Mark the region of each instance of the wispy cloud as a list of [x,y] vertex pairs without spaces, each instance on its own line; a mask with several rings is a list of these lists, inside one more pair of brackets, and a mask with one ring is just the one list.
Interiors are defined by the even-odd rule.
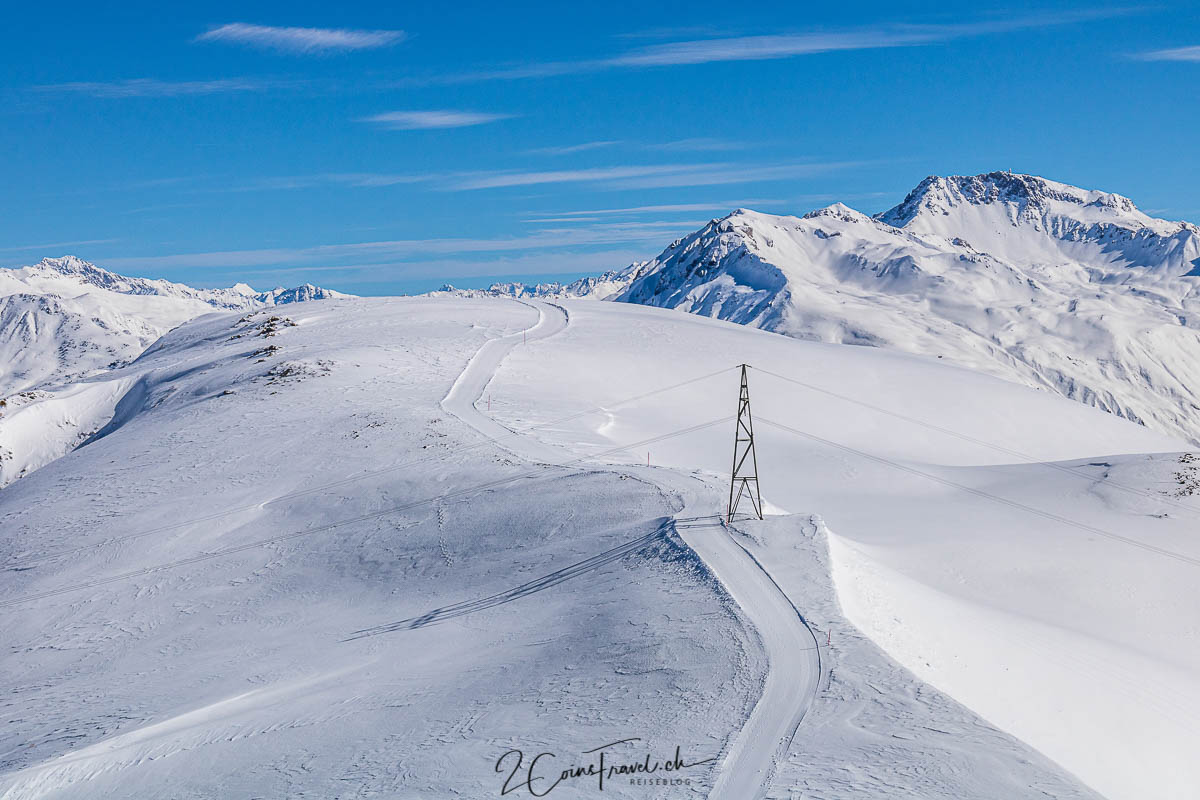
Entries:
[[725,19],[722,25],[702,25],[662,27],[615,34],[615,38],[629,40],[641,39],[645,40],[656,39],[660,40],[669,39],[677,39],[684,36],[693,37],[728,35],[731,31]]
[[799,179],[864,165],[868,162],[842,162],[813,162],[763,165],[745,164],[724,164],[675,173],[640,176],[611,182],[610,189],[652,189],[703,186],[712,186]]
[[601,140],[561,146],[552,146],[530,149],[525,152],[532,155],[549,155],[553,156],[572,155],[584,152],[620,146],[630,150],[669,152],[704,152],[729,151],[745,149],[745,144],[708,137],[696,137],[657,143],[652,142],[646,143],[632,142],[620,140]]
[[742,143],[734,142],[708,137],[697,137],[646,145],[647,149],[669,152],[704,152],[727,151],[744,149],[746,145]]
[[[238,184],[198,188],[194,191],[204,193],[301,190],[329,186],[356,188],[377,188],[400,185],[423,185],[437,191],[470,191],[565,184],[591,184],[601,189],[639,189],[719,185],[797,179],[865,165],[872,162],[844,161],[840,162],[808,162],[773,164],[734,162],[656,164],[631,166],[609,166],[555,170],[509,170],[409,173],[325,173],[308,175],[265,177]],[[711,206],[686,205],[662,207],[681,210],[710,208]]]
[[119,241],[119,239],[104,239],[77,240],[18,246],[8,246],[0,248],[0,252],[16,252],[31,251],[54,250],[67,247],[73,247],[112,243]]
[[405,32],[397,30],[365,30],[264,26],[238,22],[222,25],[195,37],[197,42],[225,42],[296,54],[316,54],[380,48],[398,43],[406,38]]
[[399,111],[389,112],[361,119],[362,122],[373,123],[392,130],[407,130],[453,128],[473,126],[510,118],[515,115],[507,114],[446,110],[435,110],[431,111]]
[[733,163],[665,164],[637,166],[600,167],[569,170],[534,171],[502,171],[451,176],[440,188],[454,190],[472,190],[568,183],[588,183],[611,189],[647,189],[677,187],[708,186],[795,179],[861,166],[867,162],[847,161],[843,162],[813,162],[774,164]]
[[924,46],[958,39],[1075,24],[1127,15],[1138,11],[1130,8],[1109,8],[1038,14],[954,24],[894,24],[843,30],[815,31],[779,34],[700,38],[642,46],[607,58],[576,61],[534,63],[461,73],[404,79],[399,85],[434,85],[550,77],[615,69],[644,68],[738,61],[771,60],[842,51],[880,49]]
[[453,188],[464,190],[497,188],[551,184],[605,182],[651,176],[683,173],[707,169],[717,165],[674,164],[664,165],[600,167],[568,170],[532,171],[503,171],[468,174],[452,183]]
[[637,244],[656,246],[672,236],[685,233],[705,223],[695,220],[606,223],[579,227],[542,229],[523,236],[485,238],[461,238],[457,237],[377,241],[298,248],[281,248],[177,254],[106,259],[105,265],[114,269],[153,269],[288,266],[297,267],[313,264],[389,258],[399,261],[420,261],[432,256],[474,253],[497,253]]
[[724,61],[766,60],[839,51],[919,46],[961,38],[1072,24],[1128,14],[1132,10],[1121,8],[1041,14],[956,24],[930,25],[897,24],[842,31],[818,32],[714,38],[666,43],[644,47],[610,59],[609,63],[615,66],[656,66],[694,64]]
[[737,208],[761,205],[778,204],[779,200],[750,199],[744,200],[703,203],[670,204],[648,205],[618,208],[579,210],[560,212],[555,216],[540,220],[532,219],[525,222],[553,222],[573,220],[585,220],[600,219],[607,216],[631,216],[645,214],[688,213],[714,211],[730,211]]
[[844,50],[855,50],[897,47],[925,44],[950,37],[949,31],[927,28],[920,31],[913,29],[881,29],[831,33],[810,33],[790,35],[766,35],[673,42],[648,46],[613,58],[608,62],[613,66],[637,67],[697,64],[721,61],[767,60]]
[[530,154],[549,155],[559,156],[564,155],[569,155],[588,151],[616,146],[623,143],[619,140],[602,140],[562,146],[534,148],[525,152]]
[[1154,61],[1200,61],[1200,45],[1152,51],[1140,54],[1137,57],[1143,60]]
[[382,187],[404,184],[426,184],[440,191],[467,191],[560,184],[607,183],[658,176],[693,175],[681,185],[699,185],[690,181],[701,180],[704,173],[729,168],[727,164],[690,164],[683,163],[634,166],[611,166],[575,169],[530,171],[506,170],[408,174],[368,173],[330,173],[301,176],[266,177],[233,187],[224,186],[215,191],[249,191],[303,189],[332,185],[362,188]]
[[256,92],[280,88],[288,88],[300,85],[300,81],[288,81],[238,78],[192,81],[166,81],[149,78],[140,78],[108,82],[74,82],[36,86],[34,90],[78,93],[104,98],[171,97],[219,94],[241,92]]
[[267,177],[255,179],[239,185],[224,185],[210,190],[219,193],[310,189],[332,185],[356,188],[372,188],[408,184],[428,183],[438,177],[433,174],[368,173],[321,173],[323,174]]

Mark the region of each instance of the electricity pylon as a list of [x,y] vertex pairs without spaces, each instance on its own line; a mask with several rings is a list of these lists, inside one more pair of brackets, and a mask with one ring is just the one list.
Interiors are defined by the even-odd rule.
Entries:
[[756,519],[763,519],[762,505],[757,472],[757,465],[747,377],[747,365],[743,364],[741,368],[741,378],[730,492],[727,521],[732,522],[742,497],[749,497]]

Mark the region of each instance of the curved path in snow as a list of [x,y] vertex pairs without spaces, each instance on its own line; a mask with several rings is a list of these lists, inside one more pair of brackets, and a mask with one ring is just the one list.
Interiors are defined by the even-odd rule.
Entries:
[[[779,761],[815,697],[822,672],[817,638],[772,579],[723,527],[679,527],[678,533],[712,570],[761,636],[768,660],[768,670],[761,697],[727,751],[710,797],[716,800],[756,800],[765,796]],[[488,341],[468,363],[442,402],[442,408],[491,439],[504,439],[496,444],[523,458],[552,465],[575,460],[579,455],[529,436],[513,436],[512,431],[479,411],[476,405],[505,356],[519,343],[547,338],[564,330],[568,324],[566,312],[557,306],[535,301],[517,301],[539,311],[538,322],[527,330]],[[672,469],[622,466],[623,471],[634,472],[680,495],[685,505],[679,516],[721,516],[724,489]]]

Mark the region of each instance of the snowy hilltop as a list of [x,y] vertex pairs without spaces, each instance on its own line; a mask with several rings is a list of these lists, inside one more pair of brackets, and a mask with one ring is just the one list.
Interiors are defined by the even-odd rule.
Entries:
[[85,381],[131,362],[169,331],[190,320],[213,312],[251,312],[300,301],[349,297],[342,294],[310,285],[259,293],[243,283],[227,289],[198,289],[167,281],[124,277],[72,256],[44,259],[39,264],[18,269],[0,269],[0,488],[83,443],[107,421],[130,384],[120,381]]
[[[0,798],[18,799],[206,797],[498,798],[518,758],[549,752],[532,774],[552,776],[609,742],[611,762],[660,761],[681,748],[690,784],[679,788],[571,779],[551,798],[753,798],[1164,800],[1198,796],[1200,638],[1190,635],[1198,602],[1197,460],[1180,441],[1052,394],[890,349],[820,345],[703,317],[634,304],[444,297],[348,299],[206,315],[175,328],[133,362],[22,406],[11,418],[27,420],[17,458],[58,435],[61,409],[92,409],[93,436],[0,490],[0,679],[8,712],[0,731]],[[723,521],[739,370],[748,360],[766,519]]]
[[753,326],[801,339],[886,347],[937,357],[1019,383],[1045,389],[1192,441],[1200,441],[1200,363],[1192,356],[1200,350],[1200,227],[1150,217],[1121,195],[1082,189],[1033,176],[999,172],[980,176],[927,177],[898,206],[871,218],[840,203],[795,218],[740,209],[671,244],[655,259],[569,285],[496,285],[492,293],[514,296],[584,296],[677,309]]
[[252,310],[285,303],[346,296],[307,284],[297,288],[257,292],[242,282],[228,289],[198,289],[168,281],[124,277],[73,256],[44,259],[36,265],[15,269],[0,269],[0,398],[51,382],[69,381],[132,360],[167,331],[195,317],[211,312]]

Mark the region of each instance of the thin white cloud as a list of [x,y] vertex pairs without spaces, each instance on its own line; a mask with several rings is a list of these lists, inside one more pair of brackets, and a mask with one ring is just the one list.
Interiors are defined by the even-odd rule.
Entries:
[[399,111],[389,112],[361,119],[362,122],[373,123],[392,130],[408,130],[454,128],[473,126],[510,118],[515,115],[505,114],[447,110],[435,110],[431,111]]
[[114,212],[120,215],[135,215],[150,212],[159,212],[181,208],[191,208],[198,207],[200,203],[168,203],[161,204],[142,206],[118,211]]
[[604,182],[709,169],[720,165],[708,165],[679,164],[665,165],[602,167],[567,170],[533,171],[522,172],[510,171],[479,173],[460,178],[451,184],[451,188],[465,190],[566,183]]
[[1139,54],[1138,58],[1150,61],[1200,61],[1200,45],[1160,50]]
[[742,143],[734,142],[708,137],[695,137],[654,144],[645,145],[646,149],[668,152],[701,152],[728,151],[744,149],[746,145]]
[[526,222],[579,220],[579,221],[599,219],[607,215],[615,216],[636,215],[650,213],[672,213],[718,211],[730,211],[736,208],[760,205],[777,204],[781,201],[771,200],[756,199],[708,203],[669,204],[649,205],[619,208],[598,209],[558,212],[557,216],[540,220],[526,220]]
[[612,65],[634,67],[696,64],[723,61],[766,60],[839,51],[919,46],[962,38],[1065,25],[1129,14],[1131,9],[1117,8],[1043,14],[947,25],[889,25],[842,31],[745,36],[662,43],[641,48],[608,60]]
[[[859,166],[869,162],[848,161],[771,164],[730,162],[658,164],[634,166],[610,166],[574,169],[525,171],[515,170],[411,174],[367,173],[332,173],[261,178],[239,185],[196,190],[203,192],[231,192],[301,190],[333,185],[356,188],[373,188],[400,185],[425,185],[437,191],[469,191],[564,184],[593,184],[602,189],[639,189],[719,185],[796,179]],[[709,206],[684,205],[661,207],[681,210],[713,208]],[[648,211],[656,206],[644,206]]]
[[842,30],[704,38],[647,45],[611,57],[570,62],[543,62],[454,74],[409,78],[396,85],[435,85],[550,77],[625,68],[642,68],[736,61],[771,60],[842,51],[925,46],[958,39],[1075,24],[1137,13],[1137,8],[1110,8],[1030,15],[955,24],[895,24]]
[[656,246],[676,235],[686,233],[706,223],[696,220],[609,223],[562,229],[544,229],[522,236],[487,238],[443,238],[378,241],[296,248],[278,248],[129,257],[106,259],[105,266],[115,269],[150,269],[288,266],[294,267],[343,261],[389,258],[401,261],[420,261],[431,255],[438,256],[472,253],[499,253],[639,243]]
[[648,40],[655,39],[659,40],[670,39],[676,39],[682,36],[694,37],[728,35],[731,31],[727,24],[725,25],[702,25],[662,27],[616,34],[614,38],[629,40],[639,39]]
[[728,151],[744,149],[744,144],[708,137],[694,137],[658,143],[639,143],[620,140],[601,140],[570,145],[541,147],[527,150],[526,154],[560,156],[619,146],[632,150],[668,152],[699,152]]
[[[701,227],[707,221],[695,220],[632,221],[612,222],[611,218],[600,216],[591,217],[569,216],[522,220],[528,224],[561,224],[577,225],[585,223],[594,223],[590,226],[594,229],[606,227],[615,230],[624,229],[650,230],[656,228],[675,229],[685,225],[689,230]],[[545,232],[563,232],[571,229],[564,227],[542,229]],[[728,210],[732,210],[736,206],[731,206]]]
[[525,152],[530,154],[553,155],[569,155],[598,149],[607,148],[622,144],[621,140],[603,140],[582,143],[571,145],[552,147],[544,147],[531,149]]
[[0,248],[0,252],[17,252],[39,250],[52,250],[67,247],[75,247],[89,245],[106,244],[120,241],[117,239],[103,239],[78,240],[19,246],[8,246]]
[[295,86],[300,82],[241,78],[191,81],[165,81],[148,78],[140,78],[110,82],[73,82],[36,86],[32,88],[41,91],[53,91],[85,94],[100,98],[177,97],[246,92],[256,92]]
[[430,180],[430,175],[406,174],[346,173],[342,174],[331,174],[327,176],[332,181],[353,187],[366,188],[384,187],[396,185],[421,183]]
[[599,216],[563,216],[561,217],[554,217],[532,218],[523,220],[524,223],[529,224],[564,223],[570,223],[575,224],[589,222],[603,222],[607,218]]
[[364,30],[266,26],[243,23],[230,23],[212,29],[196,37],[197,42],[213,41],[233,43],[294,54],[313,54],[381,48],[398,43],[406,38],[405,32],[398,30]]
[[842,169],[864,166],[864,162],[823,162],[770,165],[737,164],[721,165],[713,168],[670,174],[640,176],[612,182],[608,188],[621,189],[652,189],[681,187],[726,185],[757,182],[799,179]]
[[921,33],[878,29],[840,33],[815,33],[791,35],[768,35],[675,42],[649,46],[610,59],[611,65],[631,67],[699,64],[720,61],[767,60],[844,50],[874,49],[925,44],[948,35],[929,30]]
[[386,187],[395,185],[425,183],[437,178],[434,174],[349,173],[323,173],[325,174],[267,177],[256,179],[244,184],[233,186],[226,185],[210,190],[214,192],[238,192],[296,190],[315,188],[332,185],[360,188]]

